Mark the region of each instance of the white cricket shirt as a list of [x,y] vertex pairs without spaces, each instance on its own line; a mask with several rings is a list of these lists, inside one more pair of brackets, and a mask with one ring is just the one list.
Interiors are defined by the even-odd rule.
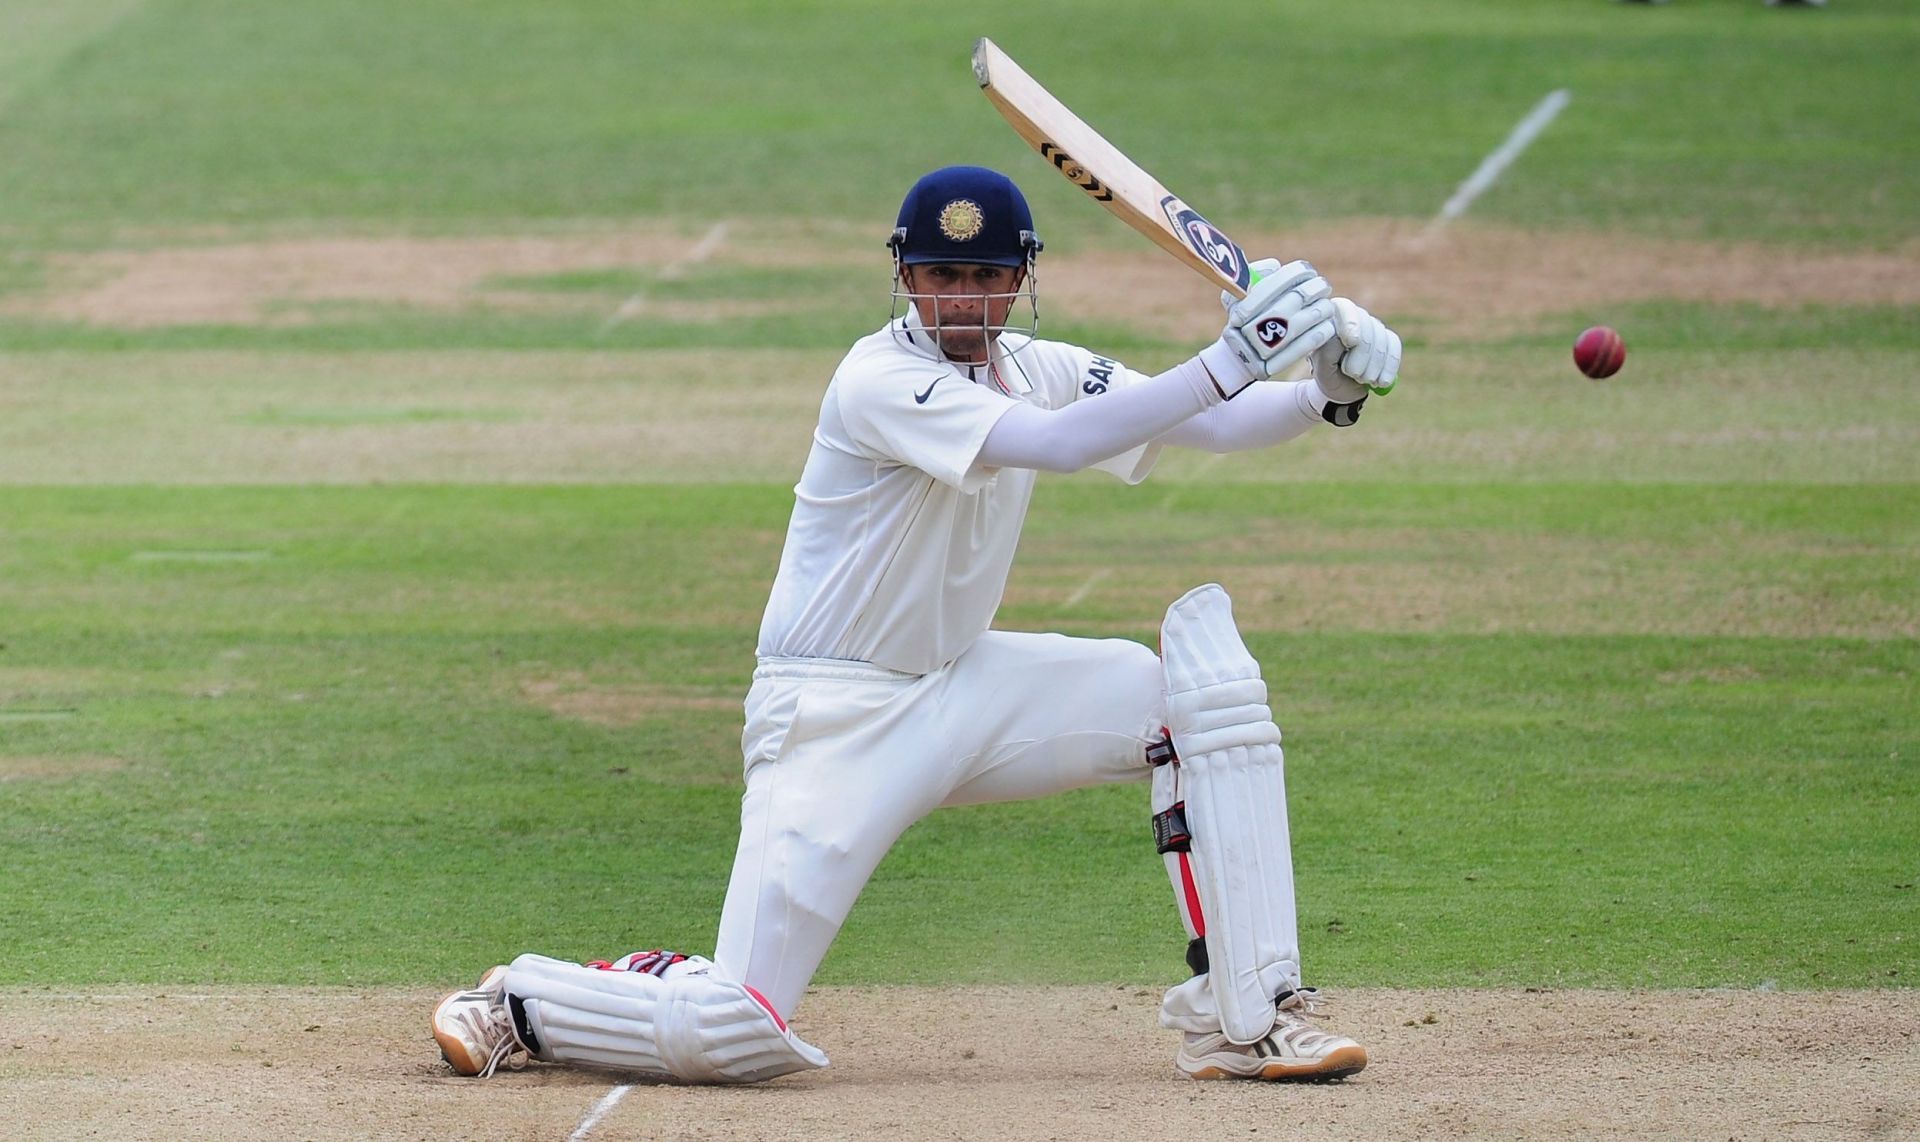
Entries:
[[[974,461],[993,425],[1017,401],[1051,409],[1148,378],[1080,347],[1008,333],[997,338],[991,366],[957,366],[940,355],[912,312],[855,343],[826,389],[759,638],[758,655],[856,660],[918,675],[954,660],[990,625],[1002,597],[1037,471],[978,467]],[[1133,484],[1146,478],[1161,446],[1148,443],[1095,465]]]

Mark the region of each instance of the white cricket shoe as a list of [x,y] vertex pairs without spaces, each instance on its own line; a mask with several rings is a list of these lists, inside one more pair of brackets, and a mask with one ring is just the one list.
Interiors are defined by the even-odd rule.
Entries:
[[1362,1071],[1369,1061],[1365,1049],[1354,1040],[1322,1031],[1307,1020],[1319,1014],[1315,989],[1298,989],[1283,993],[1276,999],[1276,1022],[1267,1036],[1251,1044],[1236,1044],[1221,1033],[1188,1033],[1176,1057],[1176,1067],[1194,1079],[1326,1080],[1344,1078]]
[[518,1039],[507,1004],[504,983],[507,972],[506,964],[487,970],[473,989],[450,994],[436,1006],[431,1021],[432,1031],[445,1059],[457,1075],[486,1077],[502,1066],[515,1070],[527,1067],[531,1055]]

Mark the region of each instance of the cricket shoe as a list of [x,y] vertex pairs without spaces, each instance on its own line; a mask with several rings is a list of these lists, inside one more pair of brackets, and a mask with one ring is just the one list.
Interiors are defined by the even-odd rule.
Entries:
[[1309,1022],[1309,1017],[1318,1017],[1318,994],[1313,988],[1284,991],[1276,1000],[1276,1020],[1268,1035],[1250,1044],[1236,1044],[1221,1033],[1188,1033],[1176,1057],[1176,1067],[1194,1079],[1327,1080],[1344,1078],[1365,1069],[1368,1059],[1365,1049],[1354,1040],[1325,1032]]
[[505,993],[506,964],[488,970],[473,989],[450,994],[436,1006],[431,1021],[433,1033],[447,1062],[457,1075],[487,1077],[502,1065],[515,1071],[526,1067],[531,1057],[515,1032]]

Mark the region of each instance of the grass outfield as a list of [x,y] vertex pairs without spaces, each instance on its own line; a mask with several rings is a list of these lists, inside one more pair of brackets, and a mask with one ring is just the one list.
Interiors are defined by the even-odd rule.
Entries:
[[[0,854],[22,888],[0,905],[10,975],[21,981],[431,982],[455,964],[533,945],[583,957],[638,941],[709,947],[733,839],[738,724],[757,596],[766,584],[788,499],[779,487],[16,490],[3,569],[10,603],[0,688],[9,767],[44,779],[9,782]],[[1920,657],[1911,638],[1834,638],[1823,627],[1890,624],[1906,604],[1919,498],[1911,489],[1715,488],[1707,498],[1672,488],[1392,489],[1358,496],[1358,510],[1252,486],[1190,490],[1170,536],[1257,535],[1209,565],[1240,597],[1289,730],[1303,915],[1317,976],[1342,984],[1885,985],[1909,982],[1915,969],[1913,853],[1920,850],[1909,695]],[[823,974],[824,981],[1153,980],[1179,962],[1164,878],[1145,840],[1143,789],[935,815],[888,860]],[[1139,495],[1070,486],[1043,499],[1030,526],[1043,548],[1014,585],[1011,622],[1150,638],[1155,608],[1198,563],[1131,576],[1073,611],[1061,598],[1138,529]],[[1520,551],[1645,549],[1570,601],[1549,558],[1484,561],[1499,531]],[[1327,581],[1357,574],[1389,594],[1432,580],[1435,621],[1389,609],[1422,633],[1371,632],[1366,597]],[[1739,597],[1753,627],[1794,627],[1799,637],[1668,634],[1697,628],[1696,591],[1716,585]],[[1345,540],[1354,549],[1287,552],[1291,533]],[[1829,550],[1782,559],[1795,534],[1822,537]],[[1661,586],[1637,566],[1693,587],[1636,600]]]
[[[1659,11],[1564,0],[1353,0],[1337,5],[1256,0],[1184,5],[1128,0],[1030,5],[997,0],[907,11],[879,0],[794,5],[753,0],[720,6],[570,0],[531,7],[508,0],[343,1],[262,5],[239,0],[69,0],[54,17],[11,3],[0,17],[24,30],[13,90],[0,90],[0,225],[58,235],[150,226],[509,226],[597,217],[771,215],[794,219],[891,218],[905,182],[955,157],[1042,169],[994,115],[983,115],[966,63],[973,38],[988,33],[1113,140],[1222,225],[1358,214],[1423,218],[1548,90],[1571,87],[1576,100],[1516,178],[1495,189],[1486,207],[1511,220],[1713,236],[1897,243],[1920,211],[1920,116],[1905,80],[1920,24],[1906,0],[1850,0],[1823,14],[1765,12],[1758,0],[1694,0]],[[1029,179],[1051,236],[1112,230],[1068,185]]]
[[[710,949],[735,834],[740,699],[814,405],[839,349],[884,307],[876,241],[910,178],[946,160],[997,163],[1028,186],[1059,265],[1049,330],[1160,365],[1198,344],[1187,320],[1084,285],[1182,276],[1026,153],[972,88],[965,51],[984,30],[1228,230],[1285,231],[1312,257],[1315,226],[1380,217],[1417,229],[1541,94],[1568,86],[1575,101],[1468,220],[1540,243],[1525,285],[1495,313],[1408,293],[1406,382],[1356,429],[1252,457],[1171,456],[1143,489],[1083,478],[1044,481],[1001,622],[1150,641],[1160,608],[1197,581],[1224,581],[1274,685],[1288,744],[1306,955],[1315,982],[1354,986],[1911,987],[1920,977],[1920,752],[1913,678],[1920,661],[1920,309],[1906,289],[1920,204],[1920,117],[1904,86],[1920,22],[1899,0],[1842,0],[1811,14],[1728,0],[1648,6],[1543,2],[1045,6],[416,4],[0,0],[0,855],[0,984],[443,984],[524,948],[585,957],[648,944]],[[1138,787],[935,814],[884,863],[819,977],[822,983],[1168,982],[1181,944]],[[1604,386],[1571,375],[1570,334],[1603,318],[1628,331],[1628,369]],[[1711,268],[1727,257],[1726,294],[1676,280],[1655,242]],[[381,276],[444,259],[465,285]],[[729,244],[708,263],[676,262],[724,221]],[[1170,296],[1204,328],[1212,299],[1185,281]],[[1600,268],[1642,288],[1593,293]],[[639,252],[590,257],[609,232]],[[1463,223],[1459,267],[1483,252]]]

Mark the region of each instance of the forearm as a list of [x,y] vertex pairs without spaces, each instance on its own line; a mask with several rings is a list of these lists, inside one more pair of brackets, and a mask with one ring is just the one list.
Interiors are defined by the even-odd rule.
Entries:
[[1234,452],[1268,447],[1289,441],[1326,422],[1319,411],[1327,399],[1311,379],[1294,382],[1266,382],[1253,385],[1236,397],[1231,407],[1217,406],[1187,419],[1158,438],[1163,443],[1221,453]]
[[1025,468],[1056,472],[1075,472],[1154,440],[1191,418],[1220,404],[1220,389],[1197,357],[1146,381],[1052,410],[1016,403],[995,423],[975,460],[979,466]]

